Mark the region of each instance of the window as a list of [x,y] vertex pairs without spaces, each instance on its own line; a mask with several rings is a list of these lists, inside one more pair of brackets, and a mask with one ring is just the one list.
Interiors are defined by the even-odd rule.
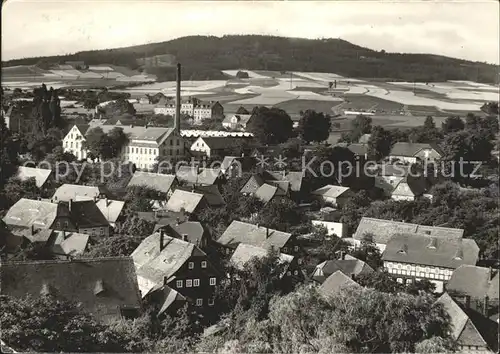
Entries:
[[181,280],[177,280],[176,283],[176,287],[178,288],[182,288],[183,286],[183,281]]
[[294,275],[298,275],[298,271],[296,269],[293,273]]
[[208,301],[208,305],[211,306],[215,305],[214,304],[214,300],[213,299],[209,299]]
[[216,279],[215,277],[211,277],[210,280],[210,284],[211,286],[215,286],[216,284]]
[[287,247],[283,247],[282,251],[285,253],[287,253],[288,249]]
[[207,262],[206,261],[202,261],[201,264],[201,268],[207,268]]
[[180,144],[180,140],[177,140],[176,138],[176,145],[179,146]]
[[200,285],[200,279],[194,279],[194,284],[193,282],[194,287],[199,287]]
[[288,275],[286,276],[288,276],[292,275],[291,274],[290,270],[289,272],[288,270],[286,274]]
[[297,261],[297,262],[300,266],[302,263],[302,259],[299,258]]
[[294,246],[294,250],[296,253],[299,249],[299,247],[298,246]]
[[105,232],[105,228],[100,228],[100,235],[104,235]]
[[194,262],[189,262],[188,265],[189,270],[190,269],[194,269]]
[[419,272],[419,276],[421,277],[424,277],[424,272]]
[[203,299],[199,298],[200,299],[196,299],[196,306],[197,306],[199,307],[203,305]]
[[192,280],[188,279],[187,281],[186,279],[186,287],[192,287]]
[[173,140],[170,140],[170,146],[173,146]]

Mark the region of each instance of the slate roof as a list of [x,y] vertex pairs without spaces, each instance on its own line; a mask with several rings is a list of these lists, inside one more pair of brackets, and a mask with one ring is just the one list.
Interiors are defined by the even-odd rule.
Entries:
[[119,217],[126,202],[122,201],[114,200],[104,198],[97,201],[96,205],[99,209],[108,222],[115,223]]
[[458,345],[467,346],[475,346],[486,347],[487,343],[465,311],[452,298],[448,293],[444,293],[436,302],[437,303],[442,304],[445,310],[449,315],[451,319],[452,333],[452,338],[456,340]]
[[[452,295],[458,294],[462,295],[466,295],[476,299],[482,299],[486,296],[493,295],[489,300],[498,300],[498,270],[495,275],[497,279],[496,284],[491,278],[491,271],[489,268],[479,267],[472,265],[462,265],[455,269],[446,286],[446,291]],[[496,293],[496,299],[495,296],[495,291]]]
[[441,148],[437,144],[429,143],[412,143],[398,142],[393,145],[389,156],[397,156],[412,157],[416,155],[420,151],[424,149],[433,149],[442,156],[444,154]]
[[3,220],[7,225],[11,225],[29,227],[33,226],[36,228],[46,229],[51,227],[58,213],[58,205],[50,202],[22,198],[9,209]]
[[259,187],[255,193],[255,197],[257,198],[264,203],[268,203],[269,202],[277,195],[278,187],[270,185],[270,184],[265,183]]
[[71,204],[70,212],[72,220],[73,220],[78,228],[106,227],[109,226],[109,222],[98,207],[94,201],[88,200],[82,200],[80,201],[73,201]]
[[[264,248],[258,247],[252,245],[240,243],[235,250],[231,258],[230,259],[230,263],[236,268],[240,270],[244,270],[246,263],[250,261],[254,258],[261,259],[268,255],[268,250]],[[280,263],[289,264],[293,261],[294,257],[291,255],[280,253],[279,256]]]
[[350,190],[350,188],[349,187],[345,187],[332,185],[327,185],[325,186],[320,188],[312,192],[313,195],[326,197],[331,198],[337,198],[343,194]]
[[179,212],[183,210],[188,213],[193,213],[197,208],[201,204],[204,197],[203,194],[196,193],[185,191],[180,189],[176,189],[167,202],[166,209],[175,212]]
[[235,245],[242,243],[249,244],[254,246],[261,247],[268,249],[272,246],[277,248],[281,248],[288,242],[292,234],[284,232],[235,220],[227,228],[217,241],[218,243],[226,246]]
[[321,295],[325,297],[329,297],[334,295],[341,291],[342,289],[352,287],[359,287],[361,286],[349,277],[339,270],[329,276],[321,285],[318,290]]
[[362,218],[353,236],[353,238],[359,241],[363,240],[365,234],[369,233],[373,235],[373,242],[381,244],[386,244],[393,235],[399,233],[418,233],[425,234],[429,233],[430,236],[445,237],[463,236],[464,230],[462,229],[457,229],[433,226],[421,225],[396,221],[364,217]]
[[[23,298],[27,296],[39,297],[41,293],[48,292],[58,298],[81,303],[82,308],[102,320],[117,319],[121,318],[120,307],[135,308],[139,309],[141,305],[134,264],[130,257],[111,257],[107,258],[83,259],[49,261],[37,261],[1,263],[0,268],[1,286],[1,293],[16,298]],[[103,292],[95,294],[97,284],[102,285]]]
[[51,170],[45,169],[36,168],[21,166],[18,167],[18,172],[16,177],[23,181],[24,181],[30,178],[35,178],[37,187],[42,188],[49,178],[52,172]]
[[479,249],[475,241],[471,239],[463,239],[459,236],[451,237],[440,237],[417,234],[394,234],[387,243],[385,251],[383,252],[382,259],[388,261],[434,266],[446,268],[457,268],[463,264],[475,265],[478,259]]
[[99,197],[99,195],[103,193],[103,189],[99,187],[95,186],[89,186],[70,184],[62,184],[55,192],[52,198],[55,201],[69,201],[70,199],[77,200],[92,200],[95,198]]
[[128,184],[127,187],[136,186],[145,186],[153,189],[163,193],[168,193],[172,187],[176,179],[175,175],[164,174],[148,172],[136,171],[133,175]]
[[338,271],[340,271],[349,277],[353,276],[357,276],[361,274],[368,274],[374,271],[369,265],[362,261],[353,257],[353,259],[333,260],[325,261],[317,265],[312,277],[316,282],[322,283],[332,274]]
[[204,255],[206,254],[192,243],[164,235],[163,238],[163,245],[159,246],[162,238],[161,232],[157,232],[145,238],[134,251],[131,256],[133,258],[138,277],[146,279],[149,281],[148,285],[144,285],[140,288],[143,298],[156,285],[164,283],[164,278],[168,282],[192,255]]

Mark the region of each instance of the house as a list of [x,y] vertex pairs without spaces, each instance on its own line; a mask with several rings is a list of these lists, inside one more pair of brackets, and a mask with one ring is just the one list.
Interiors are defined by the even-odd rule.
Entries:
[[341,291],[345,289],[352,288],[360,288],[361,286],[357,283],[350,277],[344,274],[342,271],[339,270],[332,274],[319,286],[318,291],[323,298],[328,298],[337,294]]
[[107,191],[103,187],[93,186],[88,186],[72,184],[64,184],[57,189],[52,197],[52,201],[57,202],[62,201],[67,202],[71,200],[75,201],[78,200],[95,200],[101,197],[106,197]]
[[353,194],[349,187],[336,186],[332,185],[327,185],[316,190],[311,193],[314,197],[322,203],[330,205],[334,207],[342,207],[345,203]]
[[423,176],[417,177],[406,176],[401,179],[395,186],[391,194],[391,199],[399,201],[403,200],[406,201],[413,201],[419,197],[424,197],[432,199],[432,195],[428,193],[431,189],[431,185],[429,181]]
[[347,236],[347,228],[344,224],[340,222],[336,222],[319,220],[313,220],[311,221],[313,226],[322,227],[326,228],[327,232],[327,235],[330,236],[336,235],[338,237],[343,238]]
[[448,294],[467,308],[472,308],[482,313],[488,317],[492,311],[489,307],[497,308],[496,312],[498,312],[499,298],[499,272],[490,268],[479,267],[474,265],[468,265],[464,264],[455,269],[445,287]]
[[446,313],[450,316],[451,328],[451,336],[458,346],[458,350],[462,352],[497,352],[498,348],[498,324],[486,318],[477,315],[462,308],[449,294],[445,293],[435,302],[443,306]]
[[391,237],[382,255],[382,259],[384,262],[384,269],[400,283],[409,283],[423,279],[428,280],[436,286],[435,292],[439,293],[443,292],[445,283],[449,280],[454,270],[463,264],[470,265],[476,265],[479,253],[479,248],[474,240],[470,239],[464,239],[460,236],[452,236],[444,237],[440,236],[423,234],[407,233],[398,233]]
[[163,195],[169,197],[171,196],[178,183],[175,175],[139,171],[135,171],[127,186],[127,188],[135,186],[143,186],[157,191]]
[[68,210],[68,215],[73,222],[77,231],[80,233],[84,233],[93,236],[109,236],[110,232],[110,224],[94,201],[90,200],[74,201],[71,200],[67,203],[61,202],[64,206],[64,211]]
[[152,304],[156,306],[156,313],[159,318],[165,315],[171,314],[175,315],[176,311],[182,307],[183,307],[187,300],[184,296],[177,291],[171,288],[167,285],[160,285],[153,288],[147,295],[144,299],[144,302],[148,304]]
[[415,163],[418,161],[426,161],[430,162],[433,161],[438,160],[444,156],[444,152],[442,150],[437,144],[431,143],[414,143],[396,142],[392,147],[391,151],[389,155],[389,160],[392,161],[398,160],[410,163]]
[[[182,115],[186,115],[193,118],[195,124],[200,123],[205,119],[219,119],[224,117],[224,108],[218,101],[202,102],[195,98],[188,98],[190,99],[181,101],[181,106],[180,111]],[[154,114],[171,115],[169,116],[175,117],[176,106],[175,101],[172,100],[165,102],[164,106],[156,107],[154,109]]]
[[98,320],[105,322],[122,318],[129,318],[138,316],[141,311],[141,300],[139,292],[134,264],[130,257],[110,257],[106,258],[62,260],[49,261],[5,262],[0,266],[1,294],[17,298],[22,298],[29,296],[35,298],[47,295],[51,295],[59,299],[79,303],[81,309],[90,313]]
[[249,139],[244,137],[198,137],[190,147],[191,154],[192,153],[195,155],[204,155],[209,157],[218,156],[224,156],[228,154],[233,153],[237,150],[241,150],[243,146]]
[[[296,256],[300,250],[295,238],[289,233],[284,232],[252,224],[234,220],[226,229],[224,232],[216,242],[222,246],[225,250],[226,254],[230,254],[240,243],[248,244],[266,249],[274,248],[276,250],[286,254],[290,254]],[[298,259],[298,264],[302,263],[300,259]]]
[[255,191],[254,196],[258,199],[265,204],[266,204],[272,200],[278,193],[278,188],[279,187],[270,185],[270,184],[265,183],[262,185]]
[[[262,259],[269,255],[269,250],[264,248],[242,243],[240,243],[236,248],[230,259],[230,263],[237,269],[241,271],[245,271],[247,263],[254,259]],[[300,282],[304,279],[303,274],[294,256],[288,254],[280,253],[278,255],[279,261],[284,267],[282,277],[292,281],[294,283]]]
[[124,215],[122,213],[125,203],[124,201],[112,200],[107,198],[103,198],[96,201],[96,205],[109,223],[111,227],[115,227],[117,222],[122,220]]
[[16,177],[22,181],[24,181],[30,178],[35,178],[37,188],[42,189],[49,184],[50,180],[53,180],[53,175],[52,170],[37,168],[27,167],[23,166],[19,166],[18,171]]
[[253,115],[251,114],[243,114],[237,113],[231,116],[226,116],[223,121],[222,124],[224,128],[230,130],[234,130],[245,131],[247,128],[248,123],[251,119]]
[[22,198],[11,207],[7,212],[3,220],[9,227],[22,227],[35,230],[42,229],[51,229],[73,231],[77,231],[73,223],[63,205],[45,201]]
[[80,255],[84,253],[87,249],[89,242],[90,236],[86,234],[74,232],[58,231],[52,231],[52,232],[50,237],[45,245],[45,247],[49,248],[53,254],[59,258],[65,259],[69,256],[71,257]]
[[86,141],[86,136],[91,128],[98,127],[102,129],[104,133],[108,133],[115,128],[121,128],[129,139],[128,143],[123,146],[119,156],[124,160],[135,164],[137,168],[146,170],[151,169],[158,160],[162,160],[173,157],[177,158],[185,155],[185,143],[180,133],[174,128],[148,127],[144,126],[104,124],[97,122],[93,125],[74,125],[63,139],[63,148],[77,157],[78,160],[87,159],[88,155],[87,150],[83,148],[83,142]]
[[290,172],[282,171],[265,171],[265,170],[258,173],[252,174],[240,191],[240,193],[247,195],[248,194],[255,194],[259,188],[266,184],[277,187],[276,195],[281,196],[289,196],[295,199],[301,199],[303,192],[303,182],[304,172],[288,171]]
[[350,241],[357,247],[361,244],[361,242],[367,239],[375,243],[381,252],[385,251],[386,244],[393,235],[398,233],[415,234],[423,234],[431,236],[447,238],[463,237],[464,229],[459,229],[434,226],[421,225],[391,220],[377,219],[376,218],[362,217],[362,218],[357,228]]
[[357,276],[362,275],[367,275],[375,271],[370,266],[363,261],[351,256],[347,255],[343,259],[335,260],[331,260],[325,261],[317,265],[312,275],[312,279],[317,282],[321,284],[331,275],[339,271],[340,271],[347,276],[355,280]]
[[364,134],[358,139],[358,143],[363,144],[368,144],[369,141],[371,137],[371,134]]
[[242,158],[234,156],[225,156],[222,162],[220,167],[221,171],[227,179],[228,178],[242,177],[243,167]]
[[[213,207],[217,207],[225,205],[225,201],[221,193],[220,193],[218,185],[198,185],[200,186],[195,186],[187,190],[195,193],[202,194],[208,206]],[[179,189],[186,190],[186,187],[179,187]]]
[[185,191],[177,188],[167,202],[166,209],[170,211],[177,212],[185,212],[191,214],[195,213],[205,206],[207,203],[202,194]]
[[145,238],[131,255],[135,263],[139,287],[143,298],[160,286],[168,286],[187,298],[198,307],[214,305],[213,294],[220,278],[218,273],[212,265],[204,252],[194,244],[183,240],[169,237],[161,230]]
[[179,221],[174,223],[161,224],[165,221],[160,220],[155,226],[154,231],[163,230],[168,236],[186,241],[194,244],[202,249],[206,248],[208,246],[210,239],[209,233],[203,226],[200,222],[196,221],[181,221],[179,218]]
[[224,175],[220,169],[212,168],[203,168],[196,166],[180,166],[176,172],[176,177],[179,182],[183,184],[191,186],[198,185],[207,185],[220,184],[224,179]]
[[382,164],[376,166],[368,171],[367,171],[369,175],[374,176],[375,187],[383,190],[385,196],[390,197],[398,184],[409,174],[411,166],[402,164]]

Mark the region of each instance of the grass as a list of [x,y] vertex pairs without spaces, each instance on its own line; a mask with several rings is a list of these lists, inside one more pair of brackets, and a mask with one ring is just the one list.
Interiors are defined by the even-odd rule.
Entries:
[[334,114],[331,108],[339,104],[339,102],[326,101],[308,100],[290,100],[288,101],[282,102],[273,106],[285,110],[289,115],[295,114],[299,114],[300,111],[304,111],[310,109],[327,114]]
[[390,101],[367,95],[346,94],[344,97],[347,102],[343,105],[343,109],[362,110],[360,109],[367,110],[373,107],[378,111],[386,112],[390,112],[399,111],[403,108],[402,104]]

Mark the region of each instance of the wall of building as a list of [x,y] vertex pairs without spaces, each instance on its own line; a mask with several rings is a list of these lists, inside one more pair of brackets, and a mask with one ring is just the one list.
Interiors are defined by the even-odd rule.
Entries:
[[430,281],[436,285],[436,292],[443,292],[444,285],[450,278],[454,269],[448,268],[414,264],[410,264],[384,261],[384,269],[390,274],[398,279],[405,281],[409,279],[415,280],[426,279]]
[[85,141],[84,137],[76,126],[74,126],[63,139],[63,147],[64,151],[69,152],[76,156],[77,160],[87,159],[87,151],[83,147],[83,141]]

